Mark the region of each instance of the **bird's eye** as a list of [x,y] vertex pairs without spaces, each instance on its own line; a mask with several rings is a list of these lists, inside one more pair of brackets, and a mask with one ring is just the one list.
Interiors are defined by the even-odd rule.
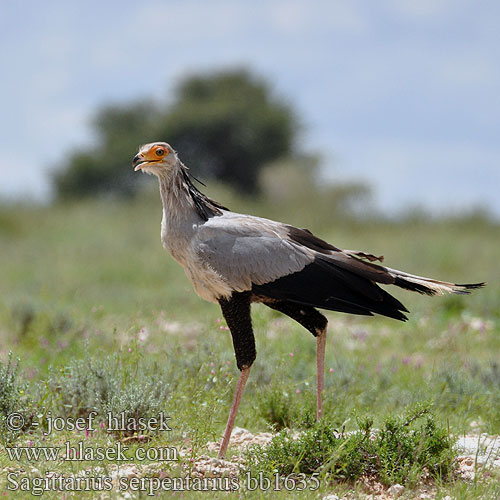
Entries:
[[166,151],[162,148],[160,148],[156,150],[156,154],[159,158],[160,157],[164,156],[165,152]]

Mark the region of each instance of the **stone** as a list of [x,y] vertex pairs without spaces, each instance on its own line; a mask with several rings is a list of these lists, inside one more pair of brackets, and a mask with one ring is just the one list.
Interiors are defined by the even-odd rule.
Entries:
[[394,497],[398,497],[404,492],[405,488],[403,485],[399,484],[394,484],[388,489],[388,493]]

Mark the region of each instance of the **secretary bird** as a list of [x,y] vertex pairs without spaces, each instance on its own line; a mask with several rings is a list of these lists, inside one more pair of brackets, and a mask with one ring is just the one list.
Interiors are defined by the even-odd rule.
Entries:
[[198,295],[207,301],[219,303],[232,336],[237,366],[241,371],[219,453],[220,459],[225,456],[237,412],[251,367],[256,357],[255,341],[251,323],[250,306],[253,302],[261,303],[294,319],[317,338],[317,420],[323,415],[322,400],[327,319],[316,308],[368,316],[377,314],[403,321],[407,319],[404,313],[408,311],[403,304],[376,284],[394,285],[407,290],[429,295],[449,293],[464,294],[485,284],[457,284],[416,276],[373,263],[383,259],[367,253],[340,249],[315,236],[308,230],[262,218],[233,212],[203,194],[193,185],[187,168],[170,145],[162,141],[143,145],[133,160],[134,171],[140,170],[158,177],[163,208],[161,238],[163,245],[183,268]]

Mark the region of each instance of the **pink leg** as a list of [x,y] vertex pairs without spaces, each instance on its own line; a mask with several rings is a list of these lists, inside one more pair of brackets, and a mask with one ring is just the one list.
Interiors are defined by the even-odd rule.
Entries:
[[244,390],[250,371],[250,367],[246,367],[241,371],[237,386],[232,405],[223,438],[219,452],[218,457],[222,460],[225,456],[230,439],[235,419],[239,406]]
[[326,328],[317,335],[317,422],[323,415],[323,410],[322,395],[324,387],[324,360],[325,356],[326,336]]

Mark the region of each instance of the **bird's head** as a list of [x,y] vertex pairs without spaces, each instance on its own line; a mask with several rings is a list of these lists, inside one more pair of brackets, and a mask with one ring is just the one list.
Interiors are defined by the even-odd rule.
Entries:
[[169,171],[178,162],[177,154],[170,145],[164,142],[156,142],[141,146],[137,155],[133,158],[132,165],[135,171],[141,170],[144,172],[158,176]]

